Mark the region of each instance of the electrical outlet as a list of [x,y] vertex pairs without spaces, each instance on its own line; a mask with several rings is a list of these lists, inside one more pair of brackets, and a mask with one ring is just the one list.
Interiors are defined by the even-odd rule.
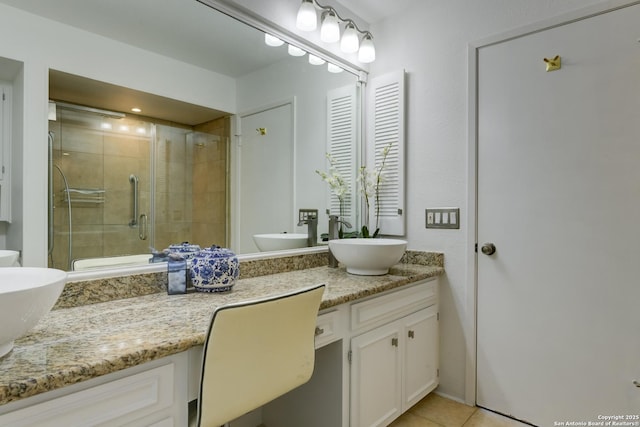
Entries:
[[455,229],[460,229],[459,222],[460,217],[459,212],[459,208],[428,208],[425,210],[426,222],[426,228]]
[[310,219],[318,219],[318,210],[316,209],[299,209],[299,224],[301,224],[305,222]]

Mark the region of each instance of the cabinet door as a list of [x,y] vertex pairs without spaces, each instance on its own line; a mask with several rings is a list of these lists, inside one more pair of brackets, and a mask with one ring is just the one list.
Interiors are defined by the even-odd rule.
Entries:
[[401,376],[400,325],[397,321],[351,339],[352,362],[351,371],[351,427],[359,427],[386,426],[394,419],[401,414]]
[[436,387],[438,383],[438,356],[439,352],[438,313],[438,306],[434,305],[417,312],[402,319],[403,337],[405,345],[404,350],[403,391],[403,412],[415,404]]

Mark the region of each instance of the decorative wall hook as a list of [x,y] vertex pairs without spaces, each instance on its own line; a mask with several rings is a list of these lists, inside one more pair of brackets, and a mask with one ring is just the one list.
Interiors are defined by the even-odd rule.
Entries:
[[548,72],[557,70],[561,69],[561,57],[557,54],[553,59],[544,58],[544,62],[546,63],[546,71]]
[[256,128],[257,133],[262,136],[266,135],[266,132],[267,134],[266,128]]

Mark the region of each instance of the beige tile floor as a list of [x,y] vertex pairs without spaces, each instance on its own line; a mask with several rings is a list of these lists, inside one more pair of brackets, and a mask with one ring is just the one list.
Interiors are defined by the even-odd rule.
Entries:
[[[435,394],[431,393],[408,411],[392,423],[389,427],[530,427],[530,426],[511,419],[477,407],[471,407]],[[194,400],[190,405],[189,416],[189,426],[194,427],[196,423],[196,415],[197,407]],[[262,423],[259,427],[267,427]]]
[[433,393],[431,393],[390,425],[390,427],[510,427],[529,427],[528,425],[477,407],[472,407],[443,397]]

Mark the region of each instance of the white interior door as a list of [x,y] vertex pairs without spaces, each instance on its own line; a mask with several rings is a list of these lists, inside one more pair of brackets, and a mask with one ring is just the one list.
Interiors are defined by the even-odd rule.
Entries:
[[291,102],[240,117],[241,134],[238,153],[239,179],[238,210],[234,216],[238,223],[239,234],[236,240],[238,244],[237,252],[242,253],[259,252],[252,238],[253,234],[293,232],[294,182],[294,165],[293,106]]
[[[637,423],[640,412],[640,388],[632,383],[640,378],[640,60],[640,6],[636,5],[479,49],[478,62],[478,219],[477,404],[543,427],[569,421],[597,422],[606,415],[623,415]],[[562,69],[546,73],[543,58],[561,57]],[[479,249],[490,241],[497,249],[493,255],[484,255]]]

